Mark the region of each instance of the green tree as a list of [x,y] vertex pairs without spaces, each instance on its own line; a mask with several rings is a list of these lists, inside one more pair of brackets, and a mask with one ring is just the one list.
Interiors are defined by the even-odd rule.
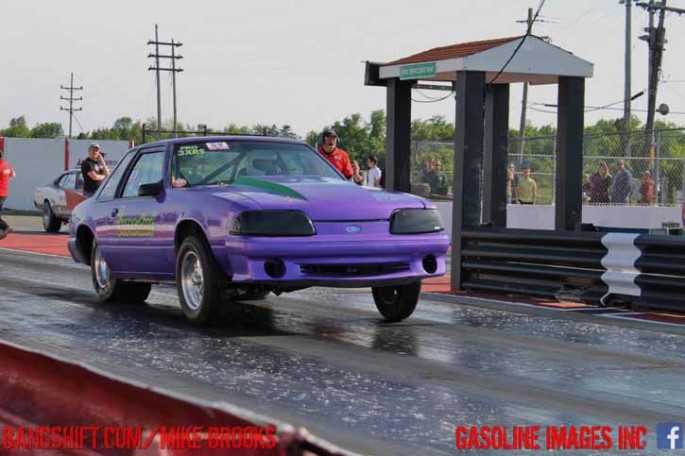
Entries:
[[26,138],[31,136],[31,132],[27,125],[26,120],[24,116],[18,116],[20,117],[10,119],[10,123],[9,128],[2,130],[2,136],[11,137],[22,138]]
[[61,124],[56,122],[50,123],[43,123],[37,124],[32,128],[30,132],[30,136],[34,138],[55,138],[64,136],[64,132]]

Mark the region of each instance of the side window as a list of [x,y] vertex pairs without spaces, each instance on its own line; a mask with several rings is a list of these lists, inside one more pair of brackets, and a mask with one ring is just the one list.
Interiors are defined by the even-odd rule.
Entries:
[[157,182],[163,178],[164,162],[165,153],[161,151],[159,152],[147,153],[140,156],[138,160],[133,167],[124,186],[122,197],[138,197],[138,189],[140,185]]
[[75,175],[72,173],[70,173],[65,175],[63,179],[60,180],[60,187],[65,189],[69,189],[73,190],[75,187]]
[[76,185],[75,189],[78,190],[82,190],[84,186],[84,183],[82,174],[80,172],[75,174],[76,179],[75,183]]
[[135,155],[135,151],[131,151],[122,159],[106,181],[105,182],[104,187],[97,197],[97,201],[105,200],[109,200],[114,198],[117,189],[122,178],[132,159]]
[[57,179],[55,180],[54,185],[63,188],[65,183],[68,176],[68,174],[66,173],[62,175]]

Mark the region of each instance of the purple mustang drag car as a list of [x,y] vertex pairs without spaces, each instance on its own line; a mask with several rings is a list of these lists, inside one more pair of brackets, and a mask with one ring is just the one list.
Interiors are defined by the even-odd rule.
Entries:
[[386,320],[399,321],[411,315],[418,301],[422,278],[444,275],[448,239],[439,215],[432,202],[412,195],[361,187],[344,179],[325,159],[304,142],[280,138],[227,136],[177,139],[142,145],[129,151],[93,197],[76,206],[70,220],[68,247],[75,261],[90,265],[94,287],[101,301],[143,302],[149,295],[152,283],[175,282],[184,315],[193,323],[205,324],[227,320],[232,300],[262,299],[270,292],[278,294],[314,286],[343,287],[371,287],[376,306]]

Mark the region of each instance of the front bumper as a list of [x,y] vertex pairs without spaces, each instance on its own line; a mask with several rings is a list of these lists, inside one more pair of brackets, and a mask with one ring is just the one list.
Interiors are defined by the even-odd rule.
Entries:
[[[225,244],[226,256],[218,258],[235,283],[256,283],[283,286],[311,286],[358,287],[396,285],[445,274],[445,255],[449,245],[448,237],[440,232],[422,235],[342,236],[325,236],[276,238],[232,237]],[[279,265],[274,276],[274,264]]]

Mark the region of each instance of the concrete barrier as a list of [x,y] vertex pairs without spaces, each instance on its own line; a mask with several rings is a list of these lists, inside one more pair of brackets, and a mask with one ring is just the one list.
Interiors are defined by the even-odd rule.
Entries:
[[233,407],[201,403],[187,396],[162,390],[154,386],[131,382],[122,377],[100,371],[4,341],[0,341],[0,424],[3,445],[0,452],[19,453],[31,444],[33,450],[21,454],[35,454],[44,449],[53,449],[51,453],[98,454],[198,455],[207,454],[272,455],[346,455],[351,454],[289,425],[265,418],[256,418],[255,414]]

